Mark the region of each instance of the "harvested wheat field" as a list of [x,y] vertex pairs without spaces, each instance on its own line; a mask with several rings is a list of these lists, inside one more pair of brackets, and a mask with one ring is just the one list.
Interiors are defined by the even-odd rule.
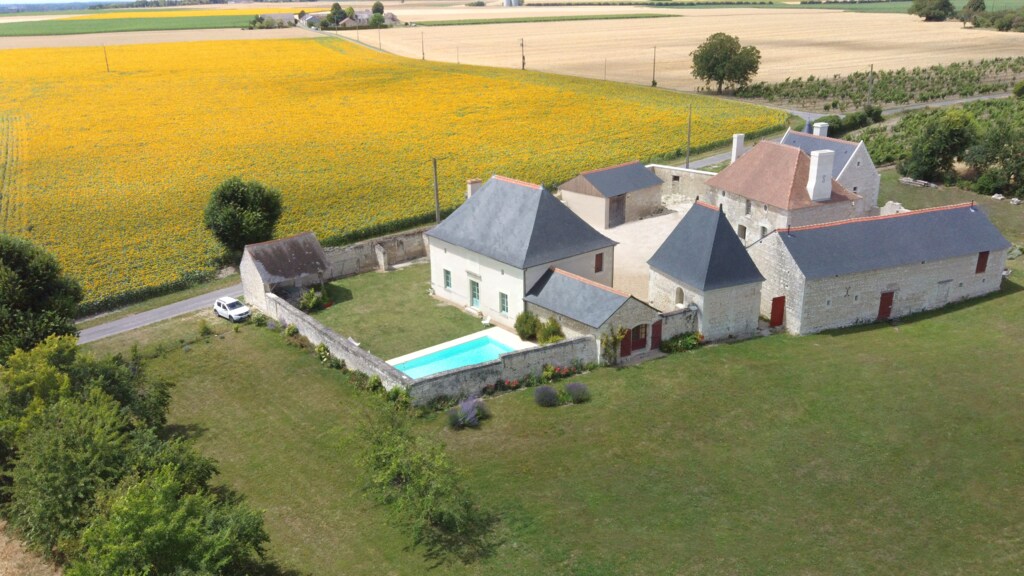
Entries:
[[[961,28],[960,22],[926,23],[914,16],[816,10],[730,9],[652,10],[682,15],[678,18],[532,23],[393,29],[381,32],[381,49],[401,55],[432,60],[514,68],[521,67],[520,38],[525,42],[526,69],[650,85],[657,46],[655,77],[660,87],[691,90],[702,85],[690,75],[690,52],[709,35],[719,31],[738,36],[743,44],[754,44],[763,54],[758,81],[780,81],[787,78],[841,74],[867,69],[872,63],[877,70],[930,65],[986,58],[1024,55],[1024,45],[1019,34]],[[360,32],[360,41],[378,47],[376,32]],[[356,39],[354,31],[342,34]]]

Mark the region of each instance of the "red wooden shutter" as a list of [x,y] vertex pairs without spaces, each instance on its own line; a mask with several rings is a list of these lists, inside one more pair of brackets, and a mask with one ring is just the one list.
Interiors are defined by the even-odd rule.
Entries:
[[655,349],[659,348],[661,343],[662,337],[662,321],[658,319],[652,326],[651,349]]
[[628,357],[631,353],[631,334],[627,333],[625,337],[622,339],[620,349],[620,357]]
[[978,256],[976,268],[976,273],[980,274],[985,272],[987,268],[987,263],[989,255],[989,251],[979,252]]
[[603,253],[599,253],[595,255],[595,273],[599,273],[603,271]]

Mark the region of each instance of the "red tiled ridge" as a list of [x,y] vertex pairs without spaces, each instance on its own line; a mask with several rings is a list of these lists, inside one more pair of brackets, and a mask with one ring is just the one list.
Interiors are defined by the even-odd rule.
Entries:
[[559,268],[553,268],[554,272],[590,285],[611,293],[628,298],[632,296],[631,295],[595,281],[568,272]]
[[586,175],[614,169],[623,167],[629,165],[636,164],[640,162],[633,160],[635,161],[629,161],[618,165],[607,167],[586,171],[581,173],[581,175]]
[[704,207],[715,211],[719,211],[719,208],[700,200],[698,200],[694,203],[697,205],[700,205]]
[[493,178],[501,180],[506,182],[520,185],[531,188],[542,189],[542,186],[537,184],[523,181],[499,175],[494,175]]
[[899,218],[924,213],[944,211],[976,206],[974,202],[965,202],[965,203],[914,210],[888,215],[848,219],[825,223],[782,229],[777,230],[781,233],[784,229],[786,232],[795,231],[804,231],[862,222]]

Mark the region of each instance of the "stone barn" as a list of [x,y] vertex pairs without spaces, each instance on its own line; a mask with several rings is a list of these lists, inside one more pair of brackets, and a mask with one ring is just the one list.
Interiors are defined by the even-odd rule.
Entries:
[[877,206],[880,183],[880,176],[863,141],[855,142],[828,137],[829,124],[822,122],[813,124],[813,134],[788,129],[781,140],[781,144],[797,147],[810,156],[815,150],[830,150],[834,152],[834,160],[832,166],[832,177],[848,190],[863,197],[867,207],[872,208]]
[[559,186],[560,196],[567,206],[589,224],[598,229],[606,229],[649,216],[660,211],[662,206],[661,197],[662,180],[650,169],[638,162],[632,162],[617,166],[584,172]]
[[239,268],[247,304],[266,311],[265,293],[287,288],[296,288],[301,289],[311,286],[318,286],[328,279],[330,267],[323,249],[315,235],[309,231],[288,238],[247,245],[244,250],[242,260]]
[[698,201],[687,213],[648,262],[650,269],[649,301],[656,309],[666,312],[679,308],[695,307],[697,311],[697,329],[709,340],[750,337],[755,334],[758,327],[761,286],[764,279],[733,230],[725,214],[713,206]]
[[772,326],[784,326],[789,333],[805,334],[862,323],[885,320],[944,306],[952,302],[983,295],[1000,289],[1007,252],[1011,245],[991,223],[983,211],[971,203],[821,225],[779,230],[750,247],[748,251],[765,277],[760,307]]
[[561,325],[565,334],[568,338],[590,335],[602,342],[614,331],[625,328],[629,332],[620,344],[619,356],[625,357],[651,350],[657,350],[661,343],[663,322],[657,310],[629,295],[607,286],[557,268],[551,268],[538,280],[525,297],[526,309],[543,319],[554,317]]

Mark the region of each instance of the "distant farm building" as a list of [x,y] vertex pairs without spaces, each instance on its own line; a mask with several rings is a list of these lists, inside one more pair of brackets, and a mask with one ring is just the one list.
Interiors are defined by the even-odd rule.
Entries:
[[662,209],[661,192],[663,181],[640,162],[631,162],[622,165],[585,172],[559,186],[559,193],[566,205],[589,224],[598,229],[610,228],[655,214]]
[[239,269],[247,303],[261,309],[266,309],[265,294],[291,288],[297,289],[322,285],[329,273],[329,266],[324,250],[313,233],[306,232],[288,238],[247,245],[244,250]]

